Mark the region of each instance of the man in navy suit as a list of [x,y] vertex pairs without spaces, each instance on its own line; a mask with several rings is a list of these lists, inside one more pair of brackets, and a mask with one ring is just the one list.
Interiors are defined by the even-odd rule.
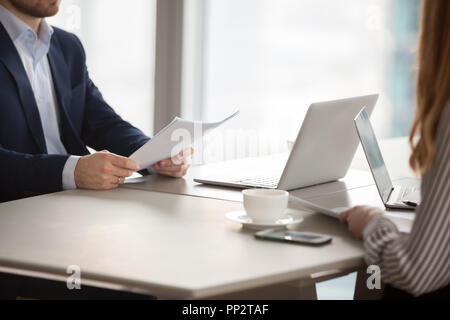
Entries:
[[[30,195],[77,188],[94,189],[110,189],[116,187],[135,171],[140,170],[135,162],[127,157],[149,140],[147,136],[117,115],[104,100],[100,92],[89,77],[86,65],[86,56],[81,43],[75,35],[49,26],[43,18],[55,15],[58,11],[60,0],[0,0],[0,192],[0,202],[21,198]],[[176,160],[166,159],[155,165],[153,169],[158,173],[175,177],[182,177],[188,169],[192,148],[180,154]],[[87,146],[99,151],[90,155]]]

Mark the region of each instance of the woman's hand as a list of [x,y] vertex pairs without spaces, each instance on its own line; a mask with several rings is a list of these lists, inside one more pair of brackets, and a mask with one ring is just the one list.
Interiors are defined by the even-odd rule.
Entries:
[[364,229],[371,220],[377,217],[384,215],[384,211],[378,208],[369,206],[356,206],[348,210],[341,212],[339,216],[340,223],[347,223],[349,231],[357,238],[360,239],[362,238],[362,234]]
[[180,152],[178,155],[171,159],[166,159],[159,162],[153,166],[154,170],[159,174],[179,178],[183,177],[187,172],[188,168],[190,167],[192,154],[193,154],[193,148],[191,147]]

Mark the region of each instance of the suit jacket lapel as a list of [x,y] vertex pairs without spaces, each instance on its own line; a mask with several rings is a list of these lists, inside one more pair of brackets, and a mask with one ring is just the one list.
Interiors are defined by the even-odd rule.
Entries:
[[48,58],[51,70],[56,93],[60,108],[61,133],[63,142],[68,152],[75,155],[84,155],[89,153],[79,136],[74,128],[68,112],[72,96],[72,88],[70,78],[70,71],[65,61],[62,50],[58,41],[56,33],[54,33],[52,37],[51,44],[48,55]]
[[0,59],[9,71],[14,79],[15,79],[23,110],[30,130],[42,154],[43,153],[47,153],[46,145],[40,117],[33,91],[20,57],[16,49],[16,48],[2,24],[0,22]]

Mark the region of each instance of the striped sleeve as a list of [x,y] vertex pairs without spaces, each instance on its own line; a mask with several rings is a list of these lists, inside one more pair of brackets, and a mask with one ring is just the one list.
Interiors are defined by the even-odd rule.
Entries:
[[446,116],[442,118],[436,141],[436,156],[432,165],[422,181],[422,198],[420,206],[416,209],[416,217],[410,234],[403,234],[399,232],[394,223],[385,217],[380,217],[371,221],[366,227],[363,233],[364,243],[366,254],[365,259],[367,264],[380,266],[382,281],[417,296],[440,289],[450,283],[450,107],[446,107]]

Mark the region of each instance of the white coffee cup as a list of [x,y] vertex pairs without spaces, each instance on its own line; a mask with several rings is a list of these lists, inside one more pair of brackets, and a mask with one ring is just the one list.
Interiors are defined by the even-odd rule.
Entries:
[[274,223],[283,216],[288,204],[289,193],[287,191],[267,189],[247,189],[242,191],[244,204],[244,208],[248,216],[256,223]]

